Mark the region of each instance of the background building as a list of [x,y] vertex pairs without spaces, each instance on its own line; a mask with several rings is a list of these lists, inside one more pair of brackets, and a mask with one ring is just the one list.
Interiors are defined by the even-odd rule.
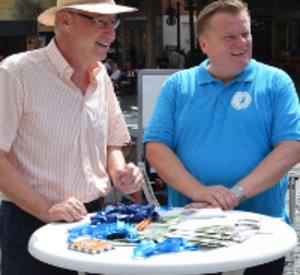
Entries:
[[[109,54],[115,57],[119,62],[121,66],[125,65],[126,60],[131,59],[137,68],[155,68],[159,59],[167,57],[172,50],[178,48],[184,51],[187,59],[186,66],[188,67],[197,64],[204,58],[198,46],[195,29],[196,16],[201,9],[212,0],[116,0],[117,3],[138,7],[138,12],[121,15],[121,24],[117,31],[117,38],[111,48]],[[279,66],[293,74],[300,74],[300,0],[246,0],[250,8],[252,19],[252,31],[254,39],[253,54],[255,59]],[[56,4],[56,0],[0,0],[0,49],[7,55],[29,49],[46,46],[53,36],[53,28],[44,26],[37,23],[35,13],[39,14],[39,9],[43,10]],[[18,13],[16,9],[21,2],[25,5]]]

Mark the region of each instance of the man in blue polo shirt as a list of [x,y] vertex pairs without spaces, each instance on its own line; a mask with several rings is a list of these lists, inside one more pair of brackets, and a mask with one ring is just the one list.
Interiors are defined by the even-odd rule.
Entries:
[[[172,75],[163,85],[150,121],[145,131],[144,140],[147,158],[162,178],[169,186],[168,192],[169,202],[175,206],[185,206],[190,203],[189,207],[221,207],[225,209],[239,209],[283,218],[286,222],[290,222],[286,209],[286,196],[288,181],[286,174],[292,167],[300,161],[300,116],[298,99],[293,82],[285,72],[258,62],[252,59],[252,38],[250,28],[250,17],[246,4],[238,0],[219,0],[210,4],[200,12],[197,23],[197,30],[199,45],[208,58],[198,66]],[[272,263],[247,270],[245,274],[282,274],[284,258]]]

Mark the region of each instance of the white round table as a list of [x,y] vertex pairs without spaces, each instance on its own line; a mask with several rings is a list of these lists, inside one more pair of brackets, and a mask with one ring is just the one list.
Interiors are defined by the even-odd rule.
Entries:
[[[70,250],[68,249],[67,240],[67,230],[79,224],[57,223],[49,224],[39,229],[31,236],[28,247],[30,253],[38,259],[49,264],[81,272],[86,272],[108,274],[191,274],[223,272],[238,270],[272,261],[286,255],[296,247],[297,241],[297,237],[295,231],[291,227],[281,220],[251,213],[238,211],[225,211],[226,218],[219,218],[220,221],[228,219],[245,218],[252,218],[263,217],[263,222],[260,231],[249,239],[242,243],[227,247],[212,249],[202,249],[195,251],[154,255],[144,259],[133,259],[133,246],[118,246],[113,250],[99,254],[92,255]],[[82,223],[90,221],[88,216]]]

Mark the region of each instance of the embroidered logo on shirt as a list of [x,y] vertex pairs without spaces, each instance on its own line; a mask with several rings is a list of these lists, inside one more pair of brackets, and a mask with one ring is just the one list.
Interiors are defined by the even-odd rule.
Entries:
[[247,92],[242,92],[240,91],[235,93],[231,101],[231,105],[237,110],[240,110],[246,108],[251,104],[252,100],[252,99],[251,95]]

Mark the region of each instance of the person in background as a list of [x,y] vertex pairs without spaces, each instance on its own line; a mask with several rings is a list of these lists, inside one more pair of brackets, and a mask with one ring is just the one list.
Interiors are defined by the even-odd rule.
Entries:
[[[169,203],[177,207],[183,206],[187,208],[220,207],[225,210],[236,209],[258,213],[280,218],[290,224],[286,206],[286,196],[288,184],[287,172],[300,161],[300,115],[298,99],[293,81],[285,72],[252,59],[252,37],[250,27],[250,15],[246,3],[238,0],[217,0],[208,5],[200,12],[197,22],[197,34],[199,45],[208,58],[198,66],[173,74],[163,85],[150,121],[145,130],[144,139],[147,159],[161,177],[169,186],[168,193]],[[248,275],[267,274],[277,275],[283,272],[285,257],[272,262],[247,269],[244,274]]]
[[137,69],[132,65],[131,61],[127,60],[126,65],[121,71],[122,71],[122,75],[121,86],[127,91],[134,93],[136,92],[136,77]]
[[139,191],[144,181],[140,170],[132,163],[126,163],[120,147],[131,140],[119,105],[116,99],[111,81],[104,66],[99,60],[105,60],[107,52],[116,35],[115,30],[118,24],[116,13],[136,11],[136,9],[115,4],[113,0],[88,0],[81,4],[74,0],[59,0],[57,5],[46,10],[38,18],[39,23],[55,27],[55,36],[47,47],[32,51],[9,56],[0,65],[0,183],[2,203],[0,223],[2,251],[2,275],[22,274],[26,275],[39,274],[78,274],[51,266],[34,259],[27,251],[28,240],[33,232],[47,223],[60,221],[69,222],[78,221],[88,213],[101,210],[101,198],[105,197],[112,188],[111,183],[122,192],[129,194]]
[[5,57],[4,52],[1,48],[0,51],[0,63],[3,59],[4,60]]
[[108,74],[111,75],[112,71],[112,67],[113,63],[114,62],[112,58],[107,58],[104,63],[103,63],[106,69]]
[[173,69],[177,69],[180,68],[181,56],[178,51],[174,49],[171,53],[169,57],[169,68]]
[[110,76],[111,79],[114,87],[115,89],[115,90],[119,88],[119,81],[122,75],[122,73],[117,62],[115,60],[112,65],[112,74]]
[[185,67],[185,55],[184,50],[180,50],[179,53],[180,54],[180,58],[179,69],[184,69]]

